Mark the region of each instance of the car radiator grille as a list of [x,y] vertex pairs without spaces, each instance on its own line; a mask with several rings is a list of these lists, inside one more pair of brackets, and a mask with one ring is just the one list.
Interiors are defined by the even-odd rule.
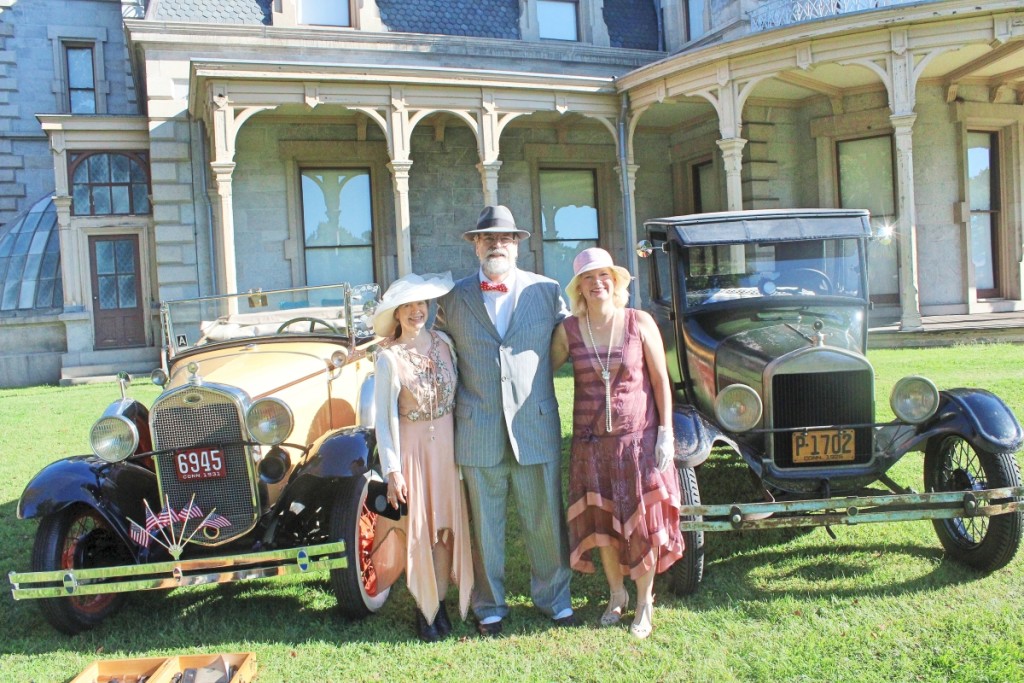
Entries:
[[[778,428],[836,426],[871,423],[873,419],[873,375],[870,369],[854,371],[777,375],[772,379],[773,401],[773,427]],[[776,466],[789,468],[818,467],[817,463],[799,464],[793,463],[792,432],[772,433],[774,450],[773,455]],[[839,464],[859,464],[868,462],[873,454],[872,427],[855,428],[856,454],[854,461]]]
[[[219,446],[223,452],[226,474],[221,478],[179,481],[172,452],[155,457],[162,495],[168,497],[171,507],[180,512],[188,507],[192,499],[205,516],[214,510],[231,524],[216,530],[206,528],[193,536],[191,541],[202,545],[218,545],[246,533],[254,526],[257,516],[256,494],[248,448],[238,442],[245,437],[238,406],[231,396],[204,388],[187,388],[157,402],[151,410],[150,417],[155,449],[163,451],[199,447]],[[185,529],[186,539],[203,520],[199,518],[189,520]]]

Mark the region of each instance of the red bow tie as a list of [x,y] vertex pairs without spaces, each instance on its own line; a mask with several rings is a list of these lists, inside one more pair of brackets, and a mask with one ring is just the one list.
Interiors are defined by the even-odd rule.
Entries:
[[508,288],[505,283],[492,284],[487,281],[481,281],[480,287],[481,291],[488,292],[495,292],[508,293]]

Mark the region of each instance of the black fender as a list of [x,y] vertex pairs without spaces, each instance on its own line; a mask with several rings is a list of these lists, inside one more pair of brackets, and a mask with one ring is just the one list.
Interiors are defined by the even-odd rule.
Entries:
[[340,480],[364,475],[377,464],[375,431],[359,426],[345,428],[325,434],[312,444],[308,455],[302,464],[297,467],[290,477],[286,495],[277,507],[288,506],[294,501],[308,505],[318,502],[327,486]]
[[939,406],[934,416],[918,427],[915,434],[899,445],[902,450],[922,449],[925,442],[934,437],[947,434],[957,434],[978,448],[992,452],[1016,452],[1024,442],[1024,431],[1013,412],[1002,399],[987,390],[974,388],[957,388],[939,392]]
[[693,405],[685,405],[674,408],[673,415],[673,431],[675,451],[675,462],[678,467],[697,467],[707,459],[716,443],[725,443],[759,472],[760,460],[747,447],[721,431],[716,424],[708,420]]
[[105,519],[133,552],[138,550],[129,537],[129,516],[144,524],[145,516],[143,498],[148,499],[153,509],[160,509],[157,479],[152,471],[128,461],[112,464],[91,456],[74,456],[51,463],[33,477],[26,487],[18,503],[17,516],[21,519],[44,517],[58,512],[71,505],[82,504],[92,507]]

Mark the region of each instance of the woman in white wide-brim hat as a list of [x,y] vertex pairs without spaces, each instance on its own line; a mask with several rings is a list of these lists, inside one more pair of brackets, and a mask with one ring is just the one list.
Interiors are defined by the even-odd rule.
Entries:
[[457,377],[455,354],[450,337],[427,328],[429,302],[453,289],[450,273],[423,275],[410,274],[392,283],[374,314],[375,333],[386,338],[377,354],[375,387],[376,433],[382,472],[387,481],[387,502],[396,509],[405,503],[409,512],[397,522],[378,516],[373,555],[379,590],[391,585],[405,570],[407,586],[416,603],[416,627],[419,638],[430,643],[448,636],[452,629],[444,601],[452,577],[459,589],[459,612],[464,621],[468,611],[473,581],[468,510],[454,457],[454,427],[452,414]]
[[609,601],[599,623],[608,626],[619,623],[630,602],[624,581],[627,576],[636,583],[636,610],[630,633],[644,639],[652,632],[654,574],[667,570],[683,553],[683,540],[679,527],[680,488],[675,466],[672,426],[671,390],[660,332],[649,313],[626,307],[631,276],[626,269],[615,265],[607,250],[592,247],[578,254],[573,262],[574,276],[566,288],[572,314],[556,328],[551,353],[556,368],[570,357],[573,363],[575,388],[567,518],[572,569],[587,573],[595,572],[592,549],[597,548],[609,587]]

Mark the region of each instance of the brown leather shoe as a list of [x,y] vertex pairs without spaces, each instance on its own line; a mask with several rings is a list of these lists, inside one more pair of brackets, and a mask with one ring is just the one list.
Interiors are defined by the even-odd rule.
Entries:
[[561,628],[574,627],[579,625],[579,622],[576,618],[575,613],[559,619],[553,619],[554,626]]
[[493,623],[485,624],[478,622],[477,625],[477,629],[479,634],[484,637],[497,637],[502,635],[503,628],[503,624],[500,620]]

